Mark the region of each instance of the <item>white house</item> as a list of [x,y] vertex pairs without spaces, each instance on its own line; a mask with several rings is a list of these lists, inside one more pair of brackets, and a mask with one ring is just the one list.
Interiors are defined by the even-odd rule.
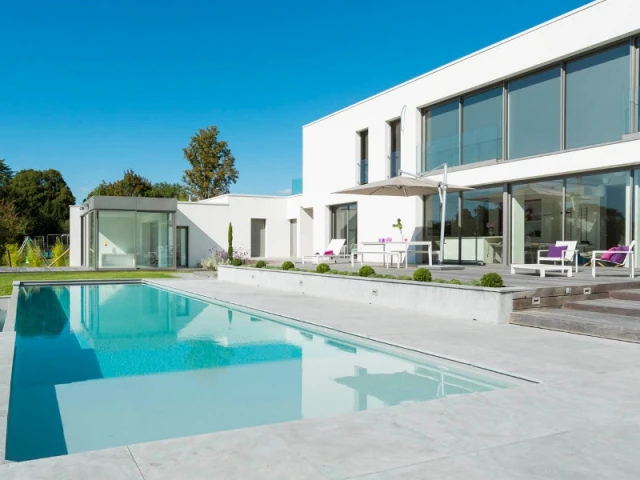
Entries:
[[[576,240],[582,252],[629,243],[640,236],[640,109],[640,2],[636,0],[599,0],[303,126],[303,195],[287,197],[228,195],[195,203],[177,203],[168,224],[165,261],[144,260],[158,255],[161,235],[153,233],[155,226],[138,227],[138,233],[127,241],[138,249],[120,249],[100,238],[101,222],[109,226],[108,204],[71,207],[72,265],[89,265],[90,235],[93,248],[106,255],[106,265],[99,254],[93,261],[93,267],[166,265],[194,265],[215,245],[226,248],[228,222],[234,222],[234,244],[244,246],[255,257],[295,257],[323,250],[331,238],[346,238],[349,250],[359,242],[391,236],[399,240],[399,232],[390,226],[401,217],[405,238],[433,240],[439,251],[439,197],[401,198],[336,195],[331,192],[400,174],[400,170],[439,180],[443,163],[449,166],[448,182],[475,188],[463,193],[449,194],[444,259],[449,262],[519,263],[530,261],[538,247],[560,240]],[[138,210],[141,223],[151,223],[147,212]],[[147,203],[136,208],[155,209]]]

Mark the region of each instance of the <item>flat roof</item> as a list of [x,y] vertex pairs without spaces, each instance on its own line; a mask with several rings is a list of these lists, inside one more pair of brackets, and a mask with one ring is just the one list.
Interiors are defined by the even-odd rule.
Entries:
[[160,198],[138,197],[102,196],[94,196],[87,199],[88,211],[97,210],[112,210],[135,211],[177,212],[177,200],[174,198]]

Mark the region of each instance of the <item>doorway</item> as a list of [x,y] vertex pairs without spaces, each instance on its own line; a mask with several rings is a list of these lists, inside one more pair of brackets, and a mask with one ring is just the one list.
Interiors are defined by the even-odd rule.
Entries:
[[188,227],[176,227],[176,266],[179,268],[188,268]]
[[293,219],[289,221],[290,227],[290,257],[295,259],[298,255],[297,254],[297,219]]
[[251,219],[251,257],[255,258],[258,257],[265,257],[265,241],[266,223],[266,219]]

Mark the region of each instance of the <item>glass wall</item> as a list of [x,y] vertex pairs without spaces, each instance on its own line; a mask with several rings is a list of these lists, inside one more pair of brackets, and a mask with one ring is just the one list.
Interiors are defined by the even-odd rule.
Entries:
[[346,239],[345,245],[347,249],[347,253],[357,249],[357,203],[352,203],[350,204],[346,204],[334,206],[331,208],[332,216],[332,222],[331,239]]
[[464,263],[503,263],[503,188],[497,188],[479,189],[462,193],[462,204],[461,217],[459,222],[461,231],[460,240],[460,260]]
[[625,44],[567,63],[566,68],[566,149],[575,148],[620,140],[623,134],[629,133],[630,51],[629,44]]
[[508,159],[520,158],[559,151],[561,147],[561,69],[557,67],[509,82],[508,87]]
[[424,113],[424,147],[421,171],[427,171],[438,167],[443,164],[451,166],[459,165],[459,101],[455,100],[446,104],[430,109]]
[[502,159],[503,105],[502,99],[503,89],[500,87],[462,99],[462,164],[468,164],[487,160]]
[[[445,238],[444,254],[443,258],[445,262],[452,263],[459,263],[459,238],[460,234],[459,223],[459,193],[448,193],[446,197]],[[433,242],[433,251],[443,251],[440,247],[441,217],[441,203],[438,195],[433,195],[426,198],[424,203],[425,221],[425,227],[424,240]]]
[[94,266],[100,269],[107,268],[175,268],[174,244],[173,213],[168,213],[97,210],[97,258]]
[[512,186],[511,217],[511,235],[512,263],[537,263],[537,250],[545,249],[559,240],[563,240],[563,180],[555,180],[516,185]]
[[626,229],[627,194],[629,179],[629,172],[614,172],[567,178],[566,183],[566,200],[565,239],[578,241],[578,249],[583,251],[598,250],[606,250],[614,246],[627,244]]

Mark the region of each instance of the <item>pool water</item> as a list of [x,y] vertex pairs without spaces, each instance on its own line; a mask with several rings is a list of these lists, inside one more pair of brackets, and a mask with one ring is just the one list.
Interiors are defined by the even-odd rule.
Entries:
[[273,320],[248,309],[204,301],[146,285],[112,285],[29,287],[20,288],[16,324],[17,336],[8,421],[6,459],[20,461],[190,435],[338,414],[509,387],[513,383],[495,375],[427,357],[420,363],[320,334]]

